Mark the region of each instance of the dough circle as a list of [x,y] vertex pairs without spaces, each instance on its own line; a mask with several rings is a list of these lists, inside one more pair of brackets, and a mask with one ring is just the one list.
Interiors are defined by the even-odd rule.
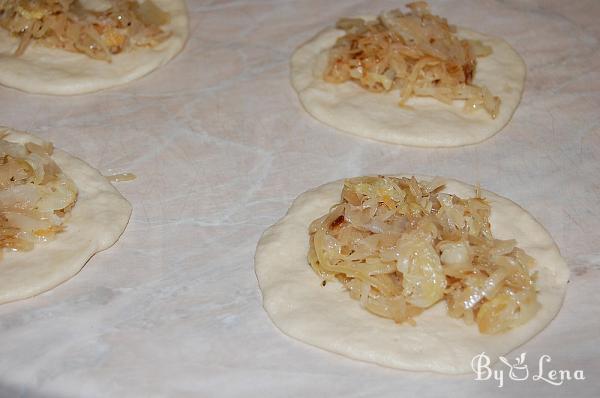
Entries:
[[[132,210],[130,203],[124,198],[100,172],[79,159],[56,148],[52,157],[65,174],[75,182],[79,190],[78,199],[65,225],[66,230],[57,235],[54,240],[36,244],[33,250],[28,252],[11,252],[6,249],[0,262],[0,304],[27,298],[47,291],[68,280],[80,271],[88,260],[96,253],[112,246],[119,238],[127,226]],[[23,143],[29,142],[40,143],[40,139],[29,134],[0,127],[0,132],[9,132],[5,139],[12,142]]]
[[184,0],[154,0],[157,6],[171,15],[170,27],[173,35],[167,40],[152,48],[137,48],[114,56],[111,63],[92,59],[85,55],[46,47],[34,43],[19,57],[14,57],[14,52],[18,46],[19,39],[11,36],[6,29],[0,29],[0,84],[31,93],[58,95],[70,95],[88,93],[124,84],[144,76],[165,64],[179,53],[185,45],[189,32],[187,7]]
[[[285,334],[314,346],[355,359],[406,370],[459,374],[471,372],[471,361],[475,355],[485,352],[493,361],[521,345],[543,330],[559,312],[565,294],[569,271],[554,242],[546,230],[527,212],[512,201],[487,191],[482,192],[492,205],[491,224],[495,236],[500,239],[516,239],[519,246],[537,260],[540,311],[529,322],[506,333],[497,335],[480,334],[476,325],[467,325],[461,320],[447,316],[445,302],[440,302],[415,318],[416,326],[401,324],[374,315],[361,308],[358,302],[352,299],[339,283],[329,283],[323,288],[321,281],[308,264],[308,227],[310,222],[326,213],[332,205],[339,202],[343,181],[335,181],[302,194],[296,199],[285,217],[265,231],[258,244],[255,259],[255,268],[263,298],[263,305],[275,325]],[[444,191],[464,197],[473,197],[474,187],[455,180],[448,180]],[[425,180],[431,177],[416,177]]]
[[372,93],[352,82],[333,84],[325,82],[322,77],[327,64],[329,50],[344,31],[331,28],[323,31],[299,48],[293,55],[291,63],[291,81],[306,111],[321,122],[345,132],[371,139],[389,143],[423,147],[452,147],[478,143],[492,136],[503,128],[510,120],[520,101],[527,69],[522,59],[505,40],[458,28],[458,35],[463,38],[481,41],[493,49],[493,53],[486,57],[479,58],[474,83],[488,87],[493,94],[502,97],[499,115],[493,120],[482,110],[471,113],[462,112],[463,101],[454,101],[452,105],[446,105],[432,98],[414,97],[407,102],[411,109],[398,107],[400,96],[398,89],[385,93]]

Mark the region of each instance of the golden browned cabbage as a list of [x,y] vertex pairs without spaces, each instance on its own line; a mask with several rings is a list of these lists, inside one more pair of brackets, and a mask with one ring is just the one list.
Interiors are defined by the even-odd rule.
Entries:
[[530,272],[536,261],[515,245],[517,241],[494,239],[490,223],[490,205],[478,193],[475,197],[466,199],[442,192],[444,182],[438,179],[425,183],[415,179],[378,176],[354,178],[345,181],[340,203],[333,206],[327,214],[312,222],[309,228],[310,242],[308,260],[314,270],[324,281],[337,280],[347,288],[352,298],[359,300],[363,308],[377,315],[400,322],[414,322],[413,317],[442,300],[446,300],[449,316],[464,319],[467,324],[477,323],[480,332],[490,334],[502,332],[526,322],[533,317],[539,307],[535,285],[535,274]]
[[42,145],[32,143],[20,144],[7,141],[0,137],[0,257],[3,249],[19,250],[23,251],[30,250],[34,247],[35,242],[51,239],[64,228],[63,223],[77,199],[78,190],[73,181],[63,174],[59,166],[52,160],[53,146],[47,142]]
[[17,56],[21,55],[34,40],[46,46],[84,54],[92,58],[111,62],[111,56],[134,47],[152,47],[166,40],[172,34],[161,27],[170,21],[170,15],[162,11],[150,0],[146,0],[142,3],[132,0],[106,0],[109,7],[99,12],[85,8],[79,0],[0,0],[0,26],[21,39],[20,44],[16,51]]
[[408,4],[409,12],[403,13],[399,10],[386,11],[373,21],[368,21],[358,18],[344,18],[339,20],[336,27],[346,32],[329,51],[329,61],[324,73],[324,80],[331,83],[340,83],[351,81],[372,92],[385,92],[396,89],[400,90],[400,105],[405,104],[408,99],[414,96],[431,97],[448,104],[455,100],[465,100],[464,111],[483,109],[494,119],[498,114],[500,105],[500,98],[492,95],[486,87],[479,87],[472,83],[477,64],[477,58],[491,54],[492,49],[476,41],[463,40],[456,36],[456,28],[448,23],[445,19],[430,13],[426,2],[421,1]]

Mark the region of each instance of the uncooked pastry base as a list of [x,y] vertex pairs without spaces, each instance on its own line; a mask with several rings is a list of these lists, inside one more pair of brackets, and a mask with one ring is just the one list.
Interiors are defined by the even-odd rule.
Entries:
[[[153,0],[161,9],[170,13],[172,36],[164,42],[153,48],[137,48],[114,56],[111,63],[92,59],[82,54],[69,52],[33,44],[19,57],[14,57],[14,52],[18,46],[20,40],[13,37],[4,29],[0,29],[0,84],[33,93],[57,95],[67,95],[88,93],[128,83],[145,75],[165,64],[179,53],[184,46],[189,33],[187,9],[184,0]],[[88,3],[98,2],[101,8],[103,3],[99,0],[88,0]]]
[[424,97],[412,98],[406,103],[411,109],[399,107],[400,93],[396,90],[386,93],[372,93],[351,82],[333,84],[325,82],[322,77],[327,64],[329,50],[344,31],[328,28],[294,52],[291,63],[291,75],[292,83],[306,111],[320,121],[339,130],[359,136],[389,143],[426,147],[452,147],[478,143],[494,135],[508,123],[520,102],[526,71],[524,61],[504,40],[459,28],[458,33],[461,38],[479,40],[493,48],[493,53],[486,57],[479,58],[474,83],[488,87],[493,94],[501,97],[500,113],[494,120],[483,110],[466,114],[462,109],[465,101],[456,101],[450,106],[433,99]]
[[[541,309],[529,322],[506,333],[497,335],[480,334],[476,325],[466,325],[463,321],[449,317],[443,301],[416,317],[416,326],[397,324],[390,320],[378,317],[361,308],[358,302],[352,299],[339,283],[332,282],[323,287],[320,279],[307,263],[308,241],[308,227],[311,221],[325,214],[332,205],[339,202],[343,181],[336,181],[307,192],[297,198],[284,218],[267,230],[259,241],[255,259],[256,272],[263,297],[263,305],[275,325],[285,334],[314,346],[352,358],[400,369],[457,374],[471,372],[471,358],[483,351],[494,360],[523,344],[541,331],[557,314],[562,304],[569,275],[568,269],[553,240],[541,225],[523,209],[509,200],[487,191],[482,192],[492,205],[491,223],[495,236],[500,239],[516,239],[519,246],[536,259],[539,273],[538,286]],[[448,180],[444,191],[466,197],[474,196],[474,187],[454,180]],[[430,177],[416,177],[425,180]]]
[[[31,252],[10,252],[5,250],[0,261],[0,304],[30,297],[49,290],[66,281],[79,272],[85,264],[95,253],[107,249],[115,243],[126,228],[131,212],[131,206],[102,174],[81,160],[60,150],[55,150],[52,157],[66,175],[74,181],[79,191],[78,199],[65,226],[66,230],[57,235],[52,241],[37,244]],[[0,132],[10,131],[5,140],[22,143],[29,142],[40,143],[40,139],[26,133],[0,128]]]

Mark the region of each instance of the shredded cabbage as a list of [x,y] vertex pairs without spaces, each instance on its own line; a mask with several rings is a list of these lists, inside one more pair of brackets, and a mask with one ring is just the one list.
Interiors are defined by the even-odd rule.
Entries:
[[64,230],[64,223],[77,199],[78,191],[76,185],[70,178],[63,174],[59,166],[52,160],[53,146],[49,143],[37,144],[33,143],[19,144],[10,142],[0,137],[0,258],[4,249],[23,251],[32,250],[35,243],[51,239],[58,233]]
[[478,194],[474,197],[465,199],[442,192],[444,183],[440,178],[429,182],[420,182],[415,179],[379,176],[354,178],[345,181],[340,202],[332,207],[328,213],[311,223],[309,228],[310,244],[308,260],[312,268],[324,281],[337,280],[343,284],[353,298],[360,301],[363,308],[375,314],[399,322],[414,323],[413,317],[442,300],[446,301],[448,314],[469,324],[476,323],[481,333],[492,334],[503,332],[522,324],[531,319],[539,307],[535,285],[534,259],[518,248],[516,240],[500,240],[493,237],[490,222],[490,205]]
[[162,28],[171,20],[169,14],[161,10],[150,0],[139,3],[134,0],[106,0],[110,6],[101,12],[88,9],[78,0],[0,0],[0,26],[21,39],[15,55],[22,55],[32,42],[38,42],[46,46],[84,54],[92,58],[111,62],[111,56],[135,47],[153,47],[169,38],[172,33]]
[[449,105],[453,100],[464,100],[464,111],[483,109],[493,118],[497,117],[500,107],[500,98],[494,95],[485,87],[476,86],[472,82],[477,64],[477,58],[492,54],[492,49],[477,41],[463,40],[457,37],[455,27],[448,24],[447,20],[430,13],[427,2],[419,1],[407,5],[411,12],[403,13],[399,10],[384,12],[375,21],[368,21],[358,18],[343,18],[338,21],[336,27],[346,32],[329,51],[329,61],[324,73],[324,80],[331,83],[340,83],[351,81],[372,92],[387,92],[395,89],[400,90],[400,105],[404,106],[410,97],[431,97]]

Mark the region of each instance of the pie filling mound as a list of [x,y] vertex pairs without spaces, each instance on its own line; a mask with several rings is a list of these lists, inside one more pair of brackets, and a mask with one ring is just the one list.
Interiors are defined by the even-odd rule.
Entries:
[[533,317],[540,307],[537,298],[535,260],[518,247],[516,240],[502,240],[494,238],[490,222],[491,206],[477,189],[475,197],[463,198],[443,192],[444,181],[436,178],[430,182],[420,182],[416,178],[376,176],[353,178],[345,181],[340,202],[331,207],[330,211],[310,224],[308,262],[324,283],[338,280],[366,311],[399,323],[415,324],[414,317],[441,301],[446,301],[448,316],[461,318],[468,324],[477,324],[480,332],[486,334],[502,333],[525,323]]
[[164,27],[170,22],[170,15],[162,10],[151,0],[145,0],[140,3],[134,0],[102,0],[92,9],[86,7],[90,1],[76,0],[0,0],[0,26],[21,40],[15,52],[16,57],[22,55],[31,43],[35,42],[45,46],[83,54],[91,58],[110,62],[113,55],[139,47],[153,47],[167,40],[172,33]]
[[428,4],[422,0],[408,4],[409,12],[404,13],[399,10],[384,12],[376,20],[368,21],[361,18],[342,18],[336,23],[336,28],[345,31],[329,51],[328,62],[323,77],[326,82],[338,84],[351,81],[372,92],[388,92],[392,90],[400,90],[400,106],[406,106],[406,102],[413,97],[430,97],[450,105],[455,99],[464,101],[464,112],[471,112],[481,109],[485,110],[491,118],[496,118],[500,108],[500,98],[492,94],[488,88],[473,84],[473,79],[477,66],[477,58],[492,54],[492,49],[478,41],[460,39],[457,35],[455,26],[448,24],[446,19],[430,13]]
[[0,137],[0,258],[4,249],[19,251],[28,251],[34,248],[35,243],[52,239],[64,229],[64,224],[77,200],[78,189],[74,182],[68,177],[52,159],[53,147],[50,143],[37,144],[30,142],[23,144],[10,142]]

